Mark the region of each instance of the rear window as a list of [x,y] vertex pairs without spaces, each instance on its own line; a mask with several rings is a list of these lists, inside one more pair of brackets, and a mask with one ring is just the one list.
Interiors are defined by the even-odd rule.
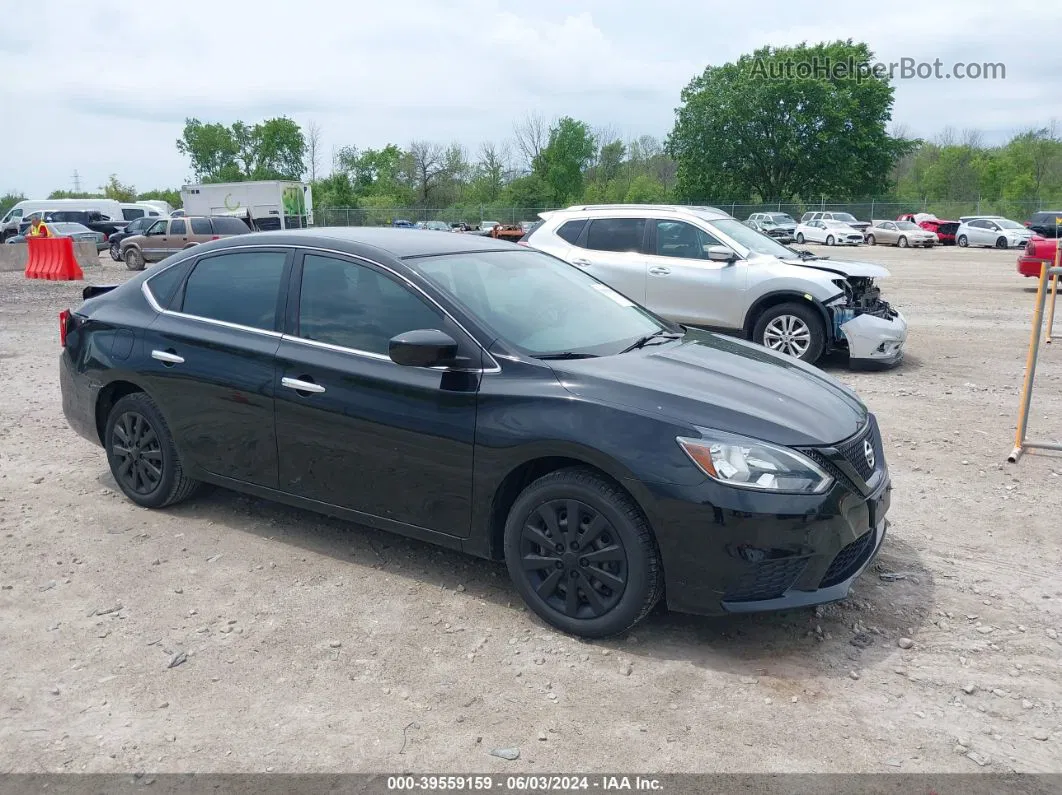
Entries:
[[214,233],[221,235],[234,235],[248,233],[250,230],[246,224],[238,218],[226,217],[213,217],[210,220],[213,225]]
[[645,223],[645,219],[621,218],[599,219],[590,222],[587,238],[586,249],[618,252],[637,251],[641,250]]
[[211,235],[213,232],[209,219],[203,218],[192,218],[190,222],[192,234],[197,235]]
[[566,222],[560,226],[556,233],[558,237],[572,244],[575,244],[582,232],[586,224],[586,219],[580,219]]
[[145,214],[144,210],[123,208],[122,211],[123,218],[127,221],[131,221],[144,216]]

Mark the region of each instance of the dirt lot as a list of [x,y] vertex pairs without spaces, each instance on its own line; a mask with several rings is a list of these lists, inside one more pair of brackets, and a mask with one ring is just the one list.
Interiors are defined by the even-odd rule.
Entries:
[[[816,610],[716,621],[657,612],[626,639],[586,644],[548,629],[522,608],[502,566],[220,490],[163,513],[137,509],[117,492],[101,451],[74,435],[62,416],[57,378],[57,311],[76,304],[81,284],[28,282],[15,272],[0,276],[0,772],[234,771],[637,772],[1062,771],[1062,456],[1034,455],[1008,466],[1033,302],[1033,282],[1016,275],[1014,252],[956,250],[902,251],[877,247],[851,254],[892,268],[884,292],[911,321],[908,359],[892,372],[851,373],[836,363],[827,368],[856,389],[881,419],[895,485],[891,533],[882,555],[846,602]],[[1062,439],[1062,414],[1055,408],[1062,383],[1062,344],[1053,344],[1042,356],[1030,434]],[[107,259],[87,279],[108,283],[129,274]],[[519,748],[519,759],[509,762],[488,754],[496,748]]]

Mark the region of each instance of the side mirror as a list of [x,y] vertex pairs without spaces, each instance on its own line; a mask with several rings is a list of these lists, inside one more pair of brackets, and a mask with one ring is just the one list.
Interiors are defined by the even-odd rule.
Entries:
[[397,335],[389,341],[388,353],[391,360],[400,365],[414,367],[430,367],[451,365],[456,360],[458,349],[456,341],[443,331],[432,329],[419,329]]
[[707,257],[710,261],[732,263],[738,259],[737,254],[727,247],[720,245],[712,245],[707,247]]

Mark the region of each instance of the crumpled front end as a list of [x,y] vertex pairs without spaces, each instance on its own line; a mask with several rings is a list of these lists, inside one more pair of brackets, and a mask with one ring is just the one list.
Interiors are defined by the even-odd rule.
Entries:
[[880,291],[870,278],[852,277],[846,280],[839,279],[834,282],[846,292],[843,297],[839,297],[828,305],[833,319],[835,337],[838,344],[847,347],[851,362],[891,365],[901,362],[907,335],[907,321],[902,315],[881,298]]

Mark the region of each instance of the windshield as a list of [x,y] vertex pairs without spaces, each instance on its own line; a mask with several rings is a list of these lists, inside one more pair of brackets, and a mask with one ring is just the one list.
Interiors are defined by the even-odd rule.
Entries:
[[772,222],[778,224],[791,224],[795,223],[794,219],[786,213],[773,213],[768,215]]
[[844,223],[856,222],[857,220],[853,215],[846,213],[839,212],[835,212],[833,215],[834,220],[840,221]]
[[532,356],[545,356],[572,353],[595,355],[614,355],[642,337],[668,328],[648,312],[573,266],[540,251],[512,251],[475,252],[419,258],[406,261],[506,342]]
[[915,230],[920,228],[916,224],[910,221],[901,221],[896,223],[897,228],[903,230]]
[[846,222],[838,220],[824,220],[823,222],[826,227],[831,228],[845,228],[849,225]]
[[1013,221],[1005,219],[999,219],[994,222],[1002,229],[1025,229],[1024,226]]
[[793,251],[781,245],[772,238],[753,229],[734,219],[711,220],[711,226],[751,253],[777,257],[785,259],[791,259],[795,256]]

